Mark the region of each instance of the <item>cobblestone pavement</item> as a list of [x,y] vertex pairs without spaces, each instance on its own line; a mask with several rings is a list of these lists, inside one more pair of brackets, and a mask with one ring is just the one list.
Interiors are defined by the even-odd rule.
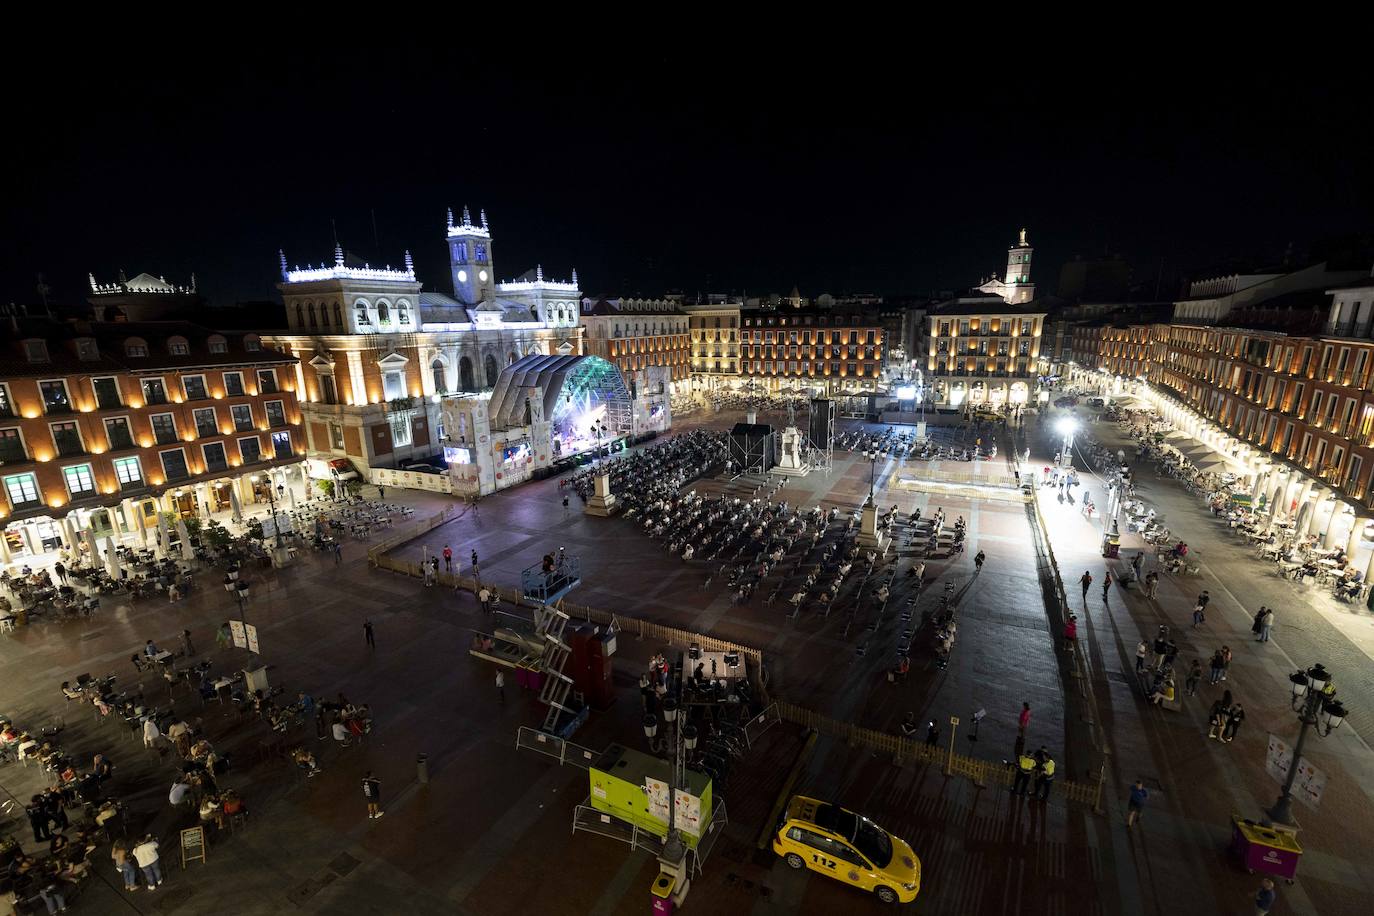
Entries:
[[[75,911],[392,913],[643,913],[654,862],[608,839],[570,834],[571,808],[587,794],[586,774],[513,747],[516,728],[543,720],[535,699],[509,686],[500,703],[489,670],[465,653],[471,629],[488,625],[470,595],[365,568],[363,542],[347,544],[343,565],[309,554],[293,569],[256,571],[248,618],[258,624],[273,683],[371,703],[378,722],[368,744],[341,750],[298,731],[285,739],[317,748],[326,772],[306,782],[275,753],[263,725],[178,695],[233,758],[228,782],[243,791],[253,811],[249,830],[212,840],[208,862],[170,871],[165,888],[130,896],[112,887],[104,851]],[[914,842],[927,867],[914,913],[1179,913],[1178,890],[1186,887],[1199,912],[1241,912],[1255,882],[1224,861],[1225,823],[1231,810],[1256,812],[1276,792],[1260,763],[1267,729],[1292,731],[1291,714],[1265,707],[1264,695],[1281,699],[1283,666],[1238,660],[1234,682],[1252,713],[1239,740],[1227,747],[1204,740],[1199,707],[1164,713],[1143,706],[1122,649],[1161,614],[1180,615],[1189,595],[1162,592],[1158,608],[1115,593],[1108,610],[1084,614],[1104,731],[1111,737],[1113,786],[1107,818],[1054,799],[1042,809],[914,763],[900,768],[866,751],[821,738],[797,785],[860,809]],[[934,503],[970,521],[968,555],[930,562],[931,598],[950,580],[964,593],[959,639],[949,669],[936,670],[919,658],[906,684],[886,683],[895,630],[845,626],[842,618],[786,620],[784,607],[733,606],[718,588],[702,588],[707,571],[670,557],[630,522],[565,514],[551,480],[499,493],[404,550],[451,546],[463,562],[477,548],[485,575],[507,584],[557,543],[582,554],[587,579],[573,600],[708,632],[765,649],[778,691],[790,698],[877,728],[893,728],[908,709],[925,718],[963,717],[956,743],[989,760],[1009,755],[1021,700],[1034,707],[1030,739],[1069,754],[1081,727],[1066,692],[1023,507],[943,498]],[[212,628],[232,614],[222,589],[209,586],[183,602],[106,606],[90,624],[34,626],[0,641],[0,710],[26,724],[68,715],[63,741],[82,759],[110,749],[119,767],[114,789],[141,813],[134,828],[158,831],[171,865],[178,821],[164,801],[174,768],[119,730],[66,707],[56,685],[82,671],[133,674],[127,658],[147,637],[171,644],[184,625],[221,670],[242,662],[242,650],[207,651]],[[686,906],[723,912],[829,912],[877,905],[849,888],[789,871],[753,845],[801,743],[798,730],[779,724],[728,786],[731,823]],[[1334,776],[1321,812],[1300,811],[1311,847],[1298,886],[1281,890],[1281,912],[1344,913],[1368,891],[1362,833],[1335,840],[1341,810],[1367,822],[1365,748],[1348,732],[1319,743],[1313,758]],[[655,645],[624,637],[615,664],[617,703],[594,716],[575,740],[588,747],[641,739],[635,677]],[[855,509],[867,492],[868,468],[847,459],[779,495]],[[1070,568],[1091,562],[1096,539],[1068,513],[1052,520],[1054,553]],[[1126,832],[1116,798],[1134,770],[1160,787],[1142,830]],[[358,781],[369,768],[383,778],[384,820],[366,820]],[[23,799],[42,781],[35,768],[0,769],[0,787]],[[439,497],[389,491],[388,498],[418,504],[417,516],[449,504]],[[931,506],[930,495],[882,491],[879,505]],[[969,715],[979,706],[989,710],[977,743],[967,741]],[[416,781],[415,754],[429,754],[429,784]],[[982,548],[990,560],[976,580],[968,556]],[[370,616],[379,646],[369,651],[359,630]],[[1240,643],[1240,605],[1216,616],[1234,623]],[[897,467],[879,468],[887,484]]]

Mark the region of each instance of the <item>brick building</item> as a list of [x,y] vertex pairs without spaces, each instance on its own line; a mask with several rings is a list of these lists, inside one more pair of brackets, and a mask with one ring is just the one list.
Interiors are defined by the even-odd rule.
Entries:
[[876,308],[852,309],[783,306],[777,309],[747,308],[741,312],[740,352],[741,371],[746,383],[753,382],[771,390],[812,388],[826,394],[876,392],[883,364],[885,339]]
[[689,318],[676,302],[664,299],[591,299],[582,299],[581,320],[584,331],[585,354],[598,356],[616,365],[629,380],[635,372],[653,367],[669,368],[673,391],[688,380],[692,370],[692,351],[689,333]]
[[271,486],[291,487],[292,498],[303,491],[304,445],[292,358],[268,349],[254,333],[221,333],[187,322],[62,322],[50,319],[10,318],[11,339],[0,365],[0,470],[4,535],[0,542],[0,561],[6,563],[76,543],[77,532],[90,527],[97,537],[136,537],[150,525],[156,528],[158,511],[188,518],[264,501]]

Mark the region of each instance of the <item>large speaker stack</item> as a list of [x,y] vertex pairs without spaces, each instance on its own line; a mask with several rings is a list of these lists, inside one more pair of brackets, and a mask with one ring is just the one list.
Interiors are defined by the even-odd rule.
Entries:
[[836,413],[834,402],[828,399],[811,399],[811,410],[810,425],[808,431],[808,436],[813,446],[824,451],[830,448],[834,438],[835,418]]

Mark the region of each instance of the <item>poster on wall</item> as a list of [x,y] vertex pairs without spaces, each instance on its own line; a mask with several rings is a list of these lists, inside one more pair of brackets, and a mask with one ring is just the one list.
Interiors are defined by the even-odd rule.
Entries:
[[684,791],[680,790],[675,793],[675,825],[684,832],[694,837],[701,838],[701,798]]
[[668,783],[647,776],[645,781],[648,810],[650,817],[666,826],[669,820],[669,787]]

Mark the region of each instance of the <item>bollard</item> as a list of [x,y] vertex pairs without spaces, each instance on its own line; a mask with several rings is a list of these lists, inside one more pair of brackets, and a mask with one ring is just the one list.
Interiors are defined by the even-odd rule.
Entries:
[[418,754],[416,763],[417,769],[417,779],[420,784],[425,785],[429,783],[428,764],[428,758],[426,754]]

